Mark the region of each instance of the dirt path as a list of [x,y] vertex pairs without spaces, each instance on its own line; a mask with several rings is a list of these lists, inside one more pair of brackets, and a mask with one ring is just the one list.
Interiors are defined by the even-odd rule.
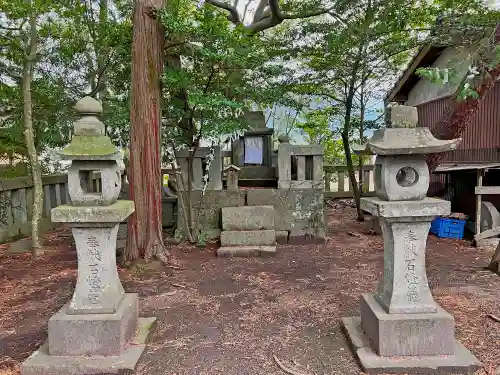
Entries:
[[[304,374],[351,375],[361,373],[339,327],[339,317],[359,314],[358,303],[361,292],[375,291],[382,267],[382,237],[368,235],[365,223],[356,223],[351,208],[332,212],[329,216],[330,235],[326,246],[281,246],[274,258],[234,259],[217,259],[212,249],[202,250],[194,247],[176,246],[172,249],[182,270],[142,267],[120,271],[126,291],[140,293],[142,315],[159,317],[147,351],[136,372],[141,375],[284,375],[272,359],[273,355],[288,363],[297,362]],[[4,253],[0,260],[0,342],[0,365],[14,373],[18,365],[46,339],[46,321],[71,295],[76,275],[76,256],[68,231],[60,231],[48,238],[47,253],[42,260],[34,262],[26,255],[12,255]],[[479,253],[462,241],[441,240],[431,237],[429,241],[428,260],[429,281],[438,302],[456,317],[457,337],[486,365],[480,374],[494,374],[494,368],[500,365],[500,325],[487,317],[488,313],[500,316],[500,278],[480,268],[488,263],[487,255]]]

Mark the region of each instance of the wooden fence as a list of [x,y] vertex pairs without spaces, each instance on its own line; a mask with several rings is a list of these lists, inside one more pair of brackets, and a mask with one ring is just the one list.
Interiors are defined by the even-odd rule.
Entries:
[[[349,198],[353,197],[353,189],[348,174],[348,170],[346,165],[324,165],[324,173],[325,191],[324,195],[326,199],[341,198]],[[365,165],[363,168],[363,196],[370,196],[374,195],[374,165]],[[358,180],[358,169],[355,168],[356,179]]]

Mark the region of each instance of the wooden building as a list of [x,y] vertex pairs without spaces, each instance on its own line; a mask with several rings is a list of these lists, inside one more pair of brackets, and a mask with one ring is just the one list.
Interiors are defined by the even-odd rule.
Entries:
[[[436,169],[436,173],[432,176],[429,195],[442,196],[452,201],[452,209],[474,217],[476,211],[477,201],[474,190],[480,175],[484,185],[500,186],[500,126],[500,81],[493,88],[485,97],[481,106],[462,136],[462,142],[456,150],[447,154],[442,164]],[[458,86],[460,79],[454,80],[445,85],[435,84],[416,75],[417,69],[422,67],[457,68],[463,78],[470,68],[469,49],[461,47],[450,47],[434,45],[426,45],[419,51],[395,85],[386,96],[384,104],[396,103],[414,106],[418,107],[419,121],[419,126],[428,127],[432,131],[434,126],[444,114],[447,106]],[[483,196],[483,200],[492,202],[496,207],[500,209],[500,195]]]

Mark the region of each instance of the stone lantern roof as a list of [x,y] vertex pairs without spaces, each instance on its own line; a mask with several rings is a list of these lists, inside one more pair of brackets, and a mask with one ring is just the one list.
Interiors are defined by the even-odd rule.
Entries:
[[65,160],[115,160],[121,158],[121,152],[114,146],[109,137],[105,135],[105,128],[103,123],[99,120],[98,116],[102,114],[103,110],[101,104],[93,98],[89,97],[85,97],[79,100],[75,106],[75,110],[80,114],[81,118],[74,123],[74,134],[70,144],[63,149],[58,155]]
[[384,128],[376,131],[365,147],[374,154],[383,155],[427,154],[432,153],[438,153],[451,151],[455,149],[461,141],[461,139],[445,140],[439,140],[434,137],[428,128]]
[[440,140],[436,139],[428,128],[424,127],[417,127],[418,121],[417,107],[403,106],[398,105],[385,108],[385,118],[386,128],[376,130],[367,144],[359,145],[353,145],[352,149],[354,153],[362,155],[411,155],[435,153],[447,152],[455,149],[461,141],[461,139],[445,140]]

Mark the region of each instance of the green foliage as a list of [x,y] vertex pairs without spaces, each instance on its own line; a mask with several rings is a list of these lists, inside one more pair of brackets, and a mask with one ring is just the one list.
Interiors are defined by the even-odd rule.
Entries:
[[[70,141],[75,114],[72,108],[76,101],[89,93],[102,100],[104,109],[103,121],[112,140],[122,146],[128,144],[129,110],[128,94],[130,73],[130,50],[132,30],[128,1],[120,0],[73,2],[64,2],[53,0],[34,0],[34,7],[37,14],[38,47],[32,84],[33,122],[36,149],[40,153],[65,145]],[[28,27],[27,18],[30,10],[28,1],[12,0],[0,0],[0,18],[4,27],[0,27],[0,127],[0,155],[26,155],[23,132],[22,117],[21,73],[27,47],[25,43]]]
[[[207,4],[197,8],[195,3],[189,0],[175,0],[168,3],[160,18],[168,36],[167,47],[167,65],[163,77],[163,82],[167,100],[165,110],[171,124],[180,134],[182,144],[190,145],[202,138],[222,140],[240,133],[248,127],[241,116],[245,108],[252,103],[266,104],[278,102],[285,96],[267,82],[267,78],[280,72],[282,68],[266,64],[270,61],[273,47],[264,39],[257,35],[249,36],[241,25],[235,26],[228,20],[226,12]],[[173,133],[170,129],[169,136]]]
[[[342,165],[346,165],[346,157],[342,140],[340,134],[343,127],[342,124],[336,123],[337,117],[336,110],[332,111],[331,108],[315,110],[306,113],[304,122],[298,122],[297,126],[303,134],[304,138],[308,144],[322,144],[324,149],[324,163],[328,165],[337,164]],[[352,118],[355,124],[352,128],[349,137],[352,142],[365,142],[366,139],[360,140],[358,135],[354,130],[359,128],[359,118]],[[373,120],[369,121],[364,120],[364,128],[368,130],[376,129],[379,125],[379,122]],[[358,155],[352,155],[353,163],[358,163],[359,159]]]

